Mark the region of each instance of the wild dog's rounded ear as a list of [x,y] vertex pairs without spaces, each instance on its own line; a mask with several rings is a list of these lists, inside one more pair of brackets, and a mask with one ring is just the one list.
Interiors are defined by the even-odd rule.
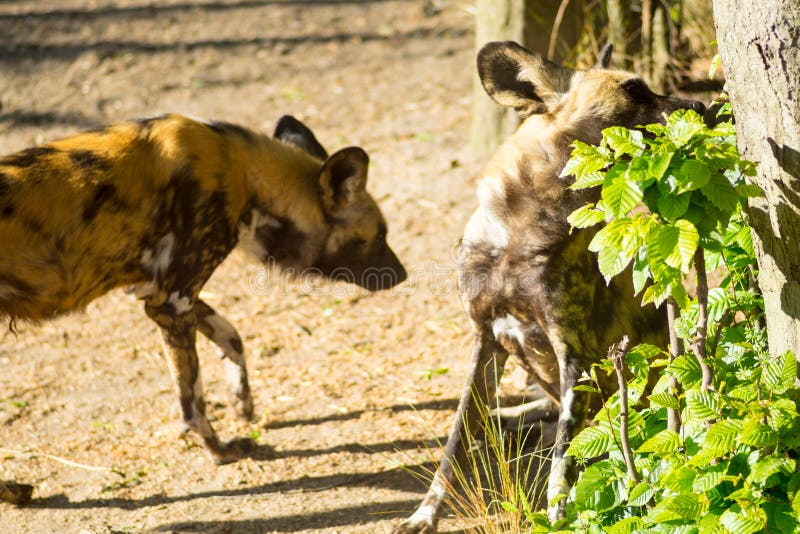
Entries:
[[325,161],[320,176],[320,184],[322,196],[323,206],[327,212],[332,213],[340,210],[352,202],[359,194],[365,190],[369,158],[365,151],[358,147],[347,147],[336,152]]
[[603,69],[607,69],[611,62],[611,58],[613,51],[613,43],[607,43],[602,49],[595,68]]
[[278,120],[273,137],[283,142],[297,147],[317,158],[321,160],[326,160],[328,156],[327,152],[316,139],[312,131],[300,121],[289,115],[285,115]]
[[557,65],[512,41],[486,43],[477,55],[478,74],[485,90],[494,101],[501,105],[514,108],[521,117],[525,118],[533,114],[546,112],[569,88],[574,70]]

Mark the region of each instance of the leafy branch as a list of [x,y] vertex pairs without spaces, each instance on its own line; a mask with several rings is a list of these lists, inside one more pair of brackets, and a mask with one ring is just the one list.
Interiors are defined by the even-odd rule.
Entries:
[[[739,158],[733,125],[729,122],[710,128],[692,111],[679,111],[667,118],[665,125],[647,125],[643,131],[608,128],[599,147],[577,143],[563,174],[576,176],[572,189],[601,188],[597,200],[574,211],[568,218],[574,228],[586,228],[603,223],[588,247],[598,255],[598,268],[607,281],[628,271],[643,305],[666,303],[670,335],[668,359],[660,348],[647,345],[611,347],[609,357],[589,370],[596,386],[577,386],[599,392],[603,405],[591,424],[573,439],[567,453],[586,465],[567,504],[568,522],[562,529],[585,532],[688,532],[711,533],[800,532],[800,392],[795,386],[797,362],[791,353],[770,357],[761,323],[764,302],[754,283],[755,257],[744,205],[761,191],[746,181],[754,172],[754,165]],[[619,391],[611,396],[601,395],[597,373],[616,373]],[[646,396],[649,371],[663,365],[661,376]],[[688,293],[684,284],[696,272],[695,296]],[[629,369],[634,378],[624,380]]]

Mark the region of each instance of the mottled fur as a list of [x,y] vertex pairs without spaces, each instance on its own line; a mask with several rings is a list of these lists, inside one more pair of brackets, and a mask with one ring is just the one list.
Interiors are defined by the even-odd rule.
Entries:
[[126,286],[144,301],[145,313],[160,327],[172,376],[177,387],[184,423],[201,435],[216,463],[238,459],[249,445],[244,439],[222,444],[207,420],[195,344],[197,330],[219,347],[240,413],[249,418],[253,410],[241,339],[234,328],[199,298],[200,291],[215,269],[238,244],[247,248],[257,259],[299,272],[309,268],[376,290],[399,283],[407,275],[386,241],[386,225],[381,212],[365,188],[368,157],[359,147],[345,148],[329,157],[308,128],[289,116],[282,118],[272,138],[228,123],[204,123],[173,114],[117,124],[0,158],[0,309],[0,318],[37,322],[79,309],[115,287]]
[[[597,144],[604,128],[614,125],[631,127],[664,120],[662,114],[688,106],[703,112],[699,103],[656,95],[634,74],[606,69],[609,54],[605,51],[597,68],[577,72],[551,63],[513,42],[487,44],[478,54],[478,70],[485,89],[498,103],[515,108],[525,120],[513,136],[501,146],[486,168],[478,186],[479,206],[466,226],[459,257],[459,285],[462,299],[470,315],[476,340],[470,372],[440,467],[429,491],[416,513],[395,530],[399,533],[434,532],[445,490],[453,481],[454,465],[462,465],[468,452],[470,436],[479,431],[481,414],[494,396],[497,382],[509,354],[515,354],[559,410],[548,488],[548,501],[569,490],[576,474],[570,458],[564,455],[571,439],[584,425],[591,404],[588,393],[572,389],[583,372],[606,354],[608,347],[626,333],[636,341],[660,342],[666,338],[665,319],[651,307],[643,308],[634,296],[629,276],[624,276],[606,285],[587,246],[596,230],[569,231],[567,216],[585,202],[596,199],[597,191],[568,191],[572,178],[560,176],[574,140]],[[548,510],[552,520],[563,515],[563,500]]]

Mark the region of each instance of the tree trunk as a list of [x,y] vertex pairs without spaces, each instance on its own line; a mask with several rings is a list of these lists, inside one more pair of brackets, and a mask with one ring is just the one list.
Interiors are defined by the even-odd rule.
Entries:
[[765,198],[752,200],[750,207],[751,226],[759,265],[759,284],[764,294],[768,340],[771,354],[780,354],[791,349],[800,361],[800,4],[795,0],[773,0],[766,2],[747,0],[714,0],[714,14],[719,46],[737,126],[739,150],[744,158],[759,162],[758,174],[754,181],[765,191]]
[[[512,110],[498,105],[487,95],[473,66],[473,116],[471,130],[471,147],[474,154],[482,160],[494,152],[495,148],[514,132],[519,123],[517,116]],[[476,0],[476,51],[489,41],[510,40],[524,44],[525,0]]]
[[[552,48],[554,54],[552,60],[559,62],[563,59],[563,52],[568,51],[579,41],[581,33],[581,14],[580,3],[576,0],[476,0],[476,52],[487,42],[501,40],[512,40],[544,55]],[[474,154],[481,159],[486,159],[508,137],[513,133],[520,121],[514,111],[497,105],[487,96],[475,72],[473,86],[473,117],[471,129],[471,147]],[[551,35],[554,31],[557,38],[551,44]]]
[[630,63],[627,48],[627,43],[629,35],[630,4],[630,0],[607,0],[608,28],[608,42],[612,44],[614,48],[614,53],[612,56],[612,64],[615,68],[626,69],[630,69]]
[[650,59],[650,76],[647,81],[656,92],[663,94],[667,91],[671,67],[670,63],[671,59],[670,48],[670,35],[668,19],[669,15],[664,5],[657,1],[652,19]]

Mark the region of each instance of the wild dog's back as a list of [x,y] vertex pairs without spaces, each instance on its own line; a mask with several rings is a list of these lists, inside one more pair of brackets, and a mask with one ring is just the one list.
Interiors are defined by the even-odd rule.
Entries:
[[[0,314],[11,318],[37,321],[83,307],[112,288],[144,281],[146,274],[142,269],[143,250],[153,250],[167,222],[165,211],[179,203],[177,196],[199,196],[212,190],[225,190],[229,224],[237,219],[232,215],[244,204],[243,173],[228,167],[229,157],[224,144],[215,143],[207,125],[178,116],[167,116],[120,124],[88,132],[9,155],[0,161]],[[200,153],[202,157],[202,168],[192,167]],[[194,188],[186,188],[181,179],[190,180]],[[197,199],[187,197],[185,205]]]

